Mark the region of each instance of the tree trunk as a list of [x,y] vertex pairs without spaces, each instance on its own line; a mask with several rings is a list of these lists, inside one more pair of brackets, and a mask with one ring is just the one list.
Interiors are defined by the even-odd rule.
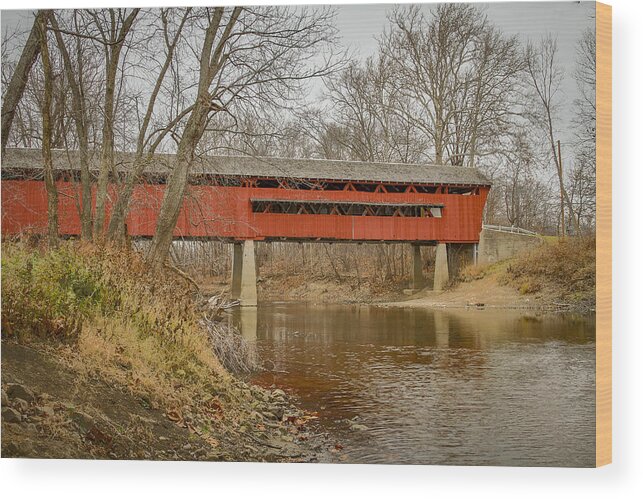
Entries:
[[28,80],[29,73],[39,54],[41,49],[39,31],[41,23],[46,11],[41,10],[37,14],[33,25],[14,72],[8,85],[3,100],[1,112],[1,148],[2,154],[4,154],[12,124],[18,104],[22,96]]
[[173,237],[173,232],[177,222],[183,200],[190,168],[194,158],[195,149],[202,135],[203,121],[207,115],[208,107],[200,105],[192,113],[181,138],[178,148],[174,167],[168,178],[156,229],[147,258],[154,267],[161,267],[167,258]]
[[111,52],[111,56],[107,57],[106,85],[104,107],[105,105],[102,135],[101,156],[101,162],[97,181],[96,194],[96,203],[94,221],[94,240],[99,241],[103,236],[103,232],[105,217],[105,211],[109,178],[109,174],[113,170],[114,158],[114,101],[115,83],[118,60],[120,50],[113,49],[106,49]]
[[120,55],[126,38],[138,13],[139,9],[134,9],[127,17],[118,33],[118,40],[109,40],[110,43],[105,45],[106,72],[106,85],[104,103],[104,117],[102,135],[101,162],[96,191],[96,205],[94,223],[94,240],[101,241],[104,235],[104,229],[107,192],[109,181],[109,174],[113,171],[114,163],[114,115],[116,79]]
[[161,267],[167,258],[173,237],[173,233],[182,205],[190,168],[192,164],[196,148],[204,132],[210,108],[211,98],[209,88],[216,73],[220,68],[221,61],[220,57],[223,52],[225,44],[242,10],[240,7],[235,7],[218,44],[213,52],[214,41],[225,9],[220,7],[215,9],[213,16],[206,31],[204,43],[201,51],[198,92],[187,123],[179,142],[174,168],[168,178],[161,208],[156,229],[147,258],[148,262],[155,267]]
[[78,139],[80,161],[81,183],[81,238],[88,241],[92,239],[92,208],[91,177],[89,167],[88,129],[86,123],[85,107],[81,91],[82,65],[82,55],[78,39],[77,41],[77,50],[79,63],[78,80],[76,78],[76,73],[72,65],[69,53],[63,39],[54,13],[51,14],[50,20],[62,58],[72,95],[72,111]]
[[44,77],[44,86],[42,110],[42,151],[44,170],[44,178],[47,195],[48,235],[48,243],[51,248],[56,247],[58,242],[58,194],[55,182],[51,150],[51,139],[52,135],[51,118],[51,107],[53,88],[53,80],[47,40],[47,27],[49,12],[45,15],[39,16],[37,20],[40,28],[40,39],[41,53]]

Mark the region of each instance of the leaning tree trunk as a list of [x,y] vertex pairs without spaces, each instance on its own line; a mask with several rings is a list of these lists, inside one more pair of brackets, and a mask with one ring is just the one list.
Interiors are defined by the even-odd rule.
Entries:
[[148,262],[155,267],[160,267],[165,263],[171,246],[174,231],[183,201],[189,173],[194,157],[196,148],[204,132],[212,99],[209,88],[215,76],[222,66],[222,57],[225,44],[228,40],[232,31],[243,8],[235,7],[218,43],[214,49],[214,43],[224,11],[223,7],[217,7],[206,30],[204,42],[201,52],[198,91],[187,122],[179,143],[174,167],[168,178],[156,229],[147,258]]
[[37,15],[28,38],[7,88],[3,100],[1,112],[1,149],[4,154],[13,120],[19,102],[22,96],[28,80],[29,73],[39,54],[41,49],[39,30],[42,19],[46,16],[45,11],[41,10]]
[[182,205],[190,168],[192,164],[196,147],[202,135],[203,121],[207,116],[208,108],[200,104],[192,113],[181,138],[178,148],[174,167],[168,178],[156,229],[147,258],[152,266],[159,267],[165,263],[172,243],[173,235]]

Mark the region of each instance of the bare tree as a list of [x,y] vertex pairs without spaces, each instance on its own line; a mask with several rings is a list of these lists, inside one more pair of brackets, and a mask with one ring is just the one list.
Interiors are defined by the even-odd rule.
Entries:
[[583,34],[577,45],[576,67],[574,73],[579,95],[574,102],[574,120],[576,141],[574,167],[568,178],[568,189],[576,220],[582,230],[593,231],[595,227],[596,191],[596,37],[593,29],[587,29]]
[[408,97],[398,94],[395,80],[394,67],[386,57],[381,55],[377,58],[369,58],[363,66],[353,63],[337,77],[327,79],[328,98],[334,111],[331,115],[332,123],[326,123],[328,138],[332,138],[348,151],[348,158],[364,161],[389,161],[406,163],[419,161],[427,149],[426,141],[413,124],[405,117],[411,105]]
[[574,75],[577,85],[579,96],[574,102],[575,108],[575,123],[577,127],[577,136],[580,144],[589,143],[595,146],[596,136],[596,38],[594,30],[588,29],[583,34],[577,45],[577,51],[576,66]]
[[425,135],[431,144],[433,162],[472,166],[480,156],[497,153],[498,138],[504,135],[511,122],[517,77],[523,64],[517,38],[503,35],[489,24],[482,12],[475,6],[464,4],[441,4],[427,17],[417,5],[395,9],[390,17],[391,27],[380,40],[380,49],[394,65],[393,74],[397,76],[397,88],[414,103],[409,109],[401,109],[406,119]]
[[[133,165],[126,177],[124,187],[115,204],[108,228],[108,237],[113,240],[123,241],[125,233],[125,220],[129,211],[131,198],[136,184],[146,165],[151,162],[156,149],[163,139],[171,130],[175,124],[173,120],[151,140],[149,133],[152,119],[157,100],[167,73],[170,68],[175,56],[176,50],[184,28],[192,9],[161,9],[159,18],[162,26],[162,37],[165,47],[165,56],[162,61],[152,90],[146,105],[144,114],[139,126],[136,143],[136,150]],[[172,13],[177,14],[179,18],[177,27],[173,35],[170,31],[170,18]]]
[[232,9],[218,8],[205,10],[202,19],[208,20],[199,54],[199,73],[197,91],[178,142],[176,156],[172,170],[168,177],[155,234],[148,255],[148,260],[155,266],[162,265],[166,260],[185,193],[189,173],[200,141],[214,113],[227,113],[233,115],[238,110],[248,106],[276,107],[301,92],[301,83],[310,78],[326,74],[329,70],[329,63],[310,66],[306,64],[334,35],[330,22],[333,16],[330,10],[314,10],[309,13],[306,9],[273,7],[252,9],[236,7]]
[[573,214],[578,225],[582,229],[584,233],[590,233],[595,230],[596,212],[596,161],[594,148],[590,146],[578,148],[574,159],[575,161],[574,167],[570,173],[567,180],[567,189],[569,193],[571,203],[574,209]]
[[549,36],[542,39],[540,45],[536,46],[530,43],[526,50],[526,56],[527,72],[536,103],[536,111],[531,114],[532,121],[545,132],[550,150],[552,161],[556,171],[559,184],[561,232],[563,237],[565,236],[565,205],[569,211],[570,217],[574,223],[576,234],[580,233],[577,219],[573,215],[573,209],[564,184],[564,175],[562,159],[559,154],[555,137],[555,128],[554,121],[557,110],[557,94],[564,72],[557,62],[557,44],[554,38]]

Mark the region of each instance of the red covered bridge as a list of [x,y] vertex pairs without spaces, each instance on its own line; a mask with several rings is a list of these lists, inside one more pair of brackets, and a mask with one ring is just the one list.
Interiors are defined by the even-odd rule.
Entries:
[[[438,259],[444,250],[445,266],[447,244],[474,244],[478,242],[484,206],[490,186],[489,181],[474,168],[448,166],[235,156],[204,156],[195,161],[189,180],[189,186],[175,233],[176,238],[214,238],[235,242],[235,262],[233,274],[233,294],[254,250],[252,243],[241,246],[240,242],[263,240],[393,242],[413,242],[419,256],[419,245],[438,245]],[[8,149],[2,159],[2,236],[26,232],[46,233],[47,207],[40,149]],[[145,170],[135,191],[127,224],[131,237],[151,237],[154,233],[167,176],[173,161],[173,155],[156,155]],[[78,158],[76,152],[54,151],[54,166],[59,194],[60,234],[67,236],[79,235],[80,230],[79,204],[80,200]],[[132,165],[133,154],[118,154],[110,191],[112,200],[118,195],[119,179]],[[98,161],[97,154],[93,164],[95,175]]]

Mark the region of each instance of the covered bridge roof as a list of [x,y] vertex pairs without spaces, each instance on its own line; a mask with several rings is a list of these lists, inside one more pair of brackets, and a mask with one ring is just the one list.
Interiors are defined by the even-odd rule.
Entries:
[[[472,185],[490,185],[490,181],[475,168],[440,165],[368,162],[314,159],[303,159],[245,156],[204,155],[196,158],[191,174],[245,177],[308,179],[323,180],[431,184]],[[16,148],[8,148],[2,158],[1,162],[2,170],[34,170],[42,168],[42,158],[40,149]],[[52,150],[54,169],[65,170],[77,170],[79,164],[77,151]],[[163,175],[170,171],[175,155],[169,154],[156,154],[145,169],[145,173]],[[133,153],[116,153],[116,164],[119,171],[126,171],[131,168],[134,157]],[[92,154],[91,169],[98,170],[99,153]]]

